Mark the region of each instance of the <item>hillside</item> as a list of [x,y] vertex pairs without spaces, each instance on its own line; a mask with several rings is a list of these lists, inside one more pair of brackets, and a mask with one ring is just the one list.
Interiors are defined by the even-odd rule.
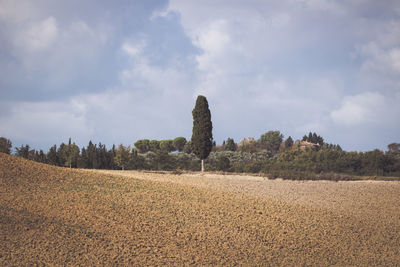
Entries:
[[[323,265],[394,265],[400,262],[400,218],[398,194],[379,195],[380,198],[388,198],[379,211],[382,220],[369,214],[356,213],[354,207],[349,206],[347,212],[335,209],[293,201],[273,195],[255,194],[249,191],[233,190],[226,188],[205,187],[194,184],[180,184],[173,181],[171,177],[163,174],[133,172],[126,176],[61,168],[41,164],[0,153],[0,266],[41,264],[52,265],[161,265],[174,263],[180,265],[186,264],[207,265],[211,264],[230,265],[238,264],[245,265]],[[144,180],[143,175],[151,177]]]

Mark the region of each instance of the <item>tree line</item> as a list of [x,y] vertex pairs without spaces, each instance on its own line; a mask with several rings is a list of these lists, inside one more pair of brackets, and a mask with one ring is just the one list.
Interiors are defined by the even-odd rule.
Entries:
[[[166,140],[156,140],[142,139],[134,142],[133,147],[120,144],[117,148],[114,144],[110,150],[103,143],[93,144],[90,140],[88,145],[81,149],[69,139],[67,144],[63,143],[51,147],[47,153],[40,150],[31,149],[29,145],[22,145],[16,148],[15,155],[42,163],[71,168],[153,170],[181,170],[202,171],[206,168],[211,171],[265,173],[270,177],[278,177],[294,179],[310,179],[314,178],[339,179],[348,177],[339,174],[354,175],[400,176],[400,143],[393,143],[388,146],[388,151],[375,150],[367,152],[344,152],[339,145],[326,143],[323,137],[314,132],[304,135],[302,139],[294,141],[290,135],[286,140],[280,130],[268,131],[260,136],[257,140],[251,137],[243,139],[237,144],[232,137],[224,141],[218,147],[213,139],[211,116],[207,100],[204,96],[198,96],[195,106],[192,112],[193,118],[192,138],[188,141],[184,136]],[[8,138],[0,137],[0,152],[11,154],[12,144]]]
[[[400,143],[391,143],[386,151],[375,150],[366,152],[347,152],[342,150],[340,146],[323,142],[323,137],[319,138],[320,143],[312,143],[317,140],[304,139],[293,141],[291,137],[284,139],[282,134],[278,131],[269,131],[262,135],[257,140],[253,138],[246,138],[237,143],[231,138],[224,140],[222,144],[218,146],[214,143],[209,156],[205,161],[205,169],[213,171],[259,173],[264,173],[272,177],[278,177],[296,179],[311,178],[318,174],[327,178],[331,175],[336,174],[382,176],[400,176]],[[15,148],[14,155],[39,162],[63,167],[96,169],[135,170],[181,170],[198,171],[202,168],[199,159],[192,153],[191,142],[182,137],[169,140],[154,140],[142,139],[135,142],[132,146],[114,145],[109,149],[103,143],[93,144],[90,140],[86,147],[80,148],[70,140],[66,143],[52,146],[46,153],[42,150],[31,149],[29,145],[23,145]],[[6,138],[0,137],[0,152],[11,154],[12,142]]]

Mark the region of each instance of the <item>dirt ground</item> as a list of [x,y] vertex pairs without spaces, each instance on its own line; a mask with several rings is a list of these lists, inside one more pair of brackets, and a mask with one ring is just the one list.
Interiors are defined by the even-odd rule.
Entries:
[[160,173],[74,170],[39,164],[0,153],[0,266],[96,266],[100,265],[113,266],[207,265],[282,266],[395,266],[400,264],[400,182],[335,182],[317,181],[304,182],[272,180],[254,176],[234,176],[196,173],[177,175]]
[[126,171],[95,170],[95,172],[132,177],[139,179],[182,184],[203,187],[219,190],[232,192],[280,200],[285,202],[294,203],[336,211],[343,214],[362,217],[381,222],[395,221],[399,222],[400,218],[400,182],[376,181],[371,180],[365,181],[297,181],[277,179],[269,179],[265,177],[248,175],[227,175],[208,173],[203,174],[199,173],[191,173],[176,175],[171,173],[159,174],[150,172]]

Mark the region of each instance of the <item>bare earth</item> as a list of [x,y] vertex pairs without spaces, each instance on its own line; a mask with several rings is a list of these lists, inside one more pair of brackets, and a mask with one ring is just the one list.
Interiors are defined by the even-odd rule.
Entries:
[[[332,212],[334,222],[327,228],[332,227],[343,218],[351,218],[354,224],[349,230],[354,233],[368,232],[367,236],[378,239],[385,239],[385,231],[391,232],[396,235],[400,235],[400,181],[375,181],[371,180],[363,181],[295,181],[279,179],[269,179],[265,177],[246,175],[228,175],[205,173],[190,173],[178,175],[167,173],[162,174],[149,172],[96,170],[96,172],[167,183],[195,186],[209,189],[259,197],[266,200],[280,201],[285,204],[293,204],[299,208],[305,207],[322,211]],[[400,265],[400,249],[395,256],[398,260],[397,264]],[[400,237],[394,242],[399,245]]]
[[239,193],[304,205],[336,211],[348,215],[356,216],[370,220],[376,220],[377,223],[400,222],[400,182],[396,181],[391,182],[385,181],[341,181],[337,182],[331,181],[296,181],[277,179],[269,179],[265,177],[246,175],[232,175],[191,173],[179,175],[168,173],[162,174],[150,172],[128,171],[98,170],[88,170],[96,172],[161,182],[165,182],[204,187],[218,190]]
[[348,182],[269,180],[263,177],[253,176],[188,173],[183,175],[129,171],[76,170],[45,165],[0,153],[0,266],[189,266],[208,266],[212,265],[231,266],[400,266],[400,182],[378,182],[372,181]]

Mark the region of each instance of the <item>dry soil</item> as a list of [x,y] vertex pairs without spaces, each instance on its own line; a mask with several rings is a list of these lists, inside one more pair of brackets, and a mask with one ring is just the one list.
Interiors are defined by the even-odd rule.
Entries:
[[338,182],[316,181],[304,182],[273,180],[255,176],[237,176],[195,173],[178,175],[158,173],[72,170],[44,165],[0,153],[0,266],[63,265],[73,266],[118,265],[241,265],[251,266],[286,265],[393,266],[400,264],[400,182]]

